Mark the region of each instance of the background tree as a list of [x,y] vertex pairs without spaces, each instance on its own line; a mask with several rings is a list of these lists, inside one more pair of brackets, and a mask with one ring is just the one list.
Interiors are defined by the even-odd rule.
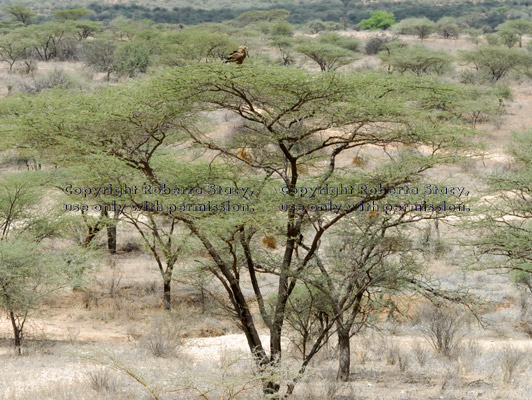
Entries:
[[517,33],[515,30],[506,28],[508,29],[502,29],[497,32],[497,35],[494,35],[498,40],[491,42],[488,39],[489,33],[486,37],[488,44],[493,45],[502,44],[510,48],[514,47],[517,42],[518,42],[519,38]]
[[361,29],[370,30],[385,30],[392,26],[395,22],[395,18],[394,14],[389,12],[383,11],[376,11],[372,13],[370,18],[362,20],[358,25]]
[[281,55],[282,62],[284,66],[288,66],[294,63],[294,60],[292,55],[293,51],[293,40],[284,36],[272,37],[272,44],[278,48]]
[[66,264],[54,253],[46,250],[35,242],[21,238],[10,238],[0,241],[0,307],[7,312],[13,329],[14,345],[17,353],[21,355],[24,338],[25,324],[30,312],[37,308],[50,294],[65,286],[67,281]]
[[290,11],[283,9],[270,9],[272,10],[249,11],[245,12],[238,16],[237,20],[246,24],[261,21],[265,21],[269,22],[277,20],[283,20],[287,19],[290,14]]
[[52,22],[47,24],[28,27],[25,32],[28,38],[32,41],[34,50],[42,61],[48,61],[55,58],[64,56],[62,55],[63,46],[69,38],[74,37],[74,30],[71,24]]
[[[376,312],[382,312],[400,294],[419,292],[425,285],[425,293],[430,293],[426,289],[431,287],[422,261],[418,256],[422,250],[414,246],[415,231],[419,228],[419,222],[425,219],[439,218],[438,213],[418,213],[408,210],[390,215],[363,213],[351,215],[343,220],[335,229],[335,240],[331,240],[329,247],[323,257],[315,259],[319,269],[303,280],[322,292],[324,303],[332,310],[330,314],[335,321],[339,355],[338,380],[350,381],[350,366],[351,360],[350,339],[364,328],[366,324],[374,319]],[[406,203],[417,204],[413,195]],[[399,197],[395,200],[402,202],[407,199]]]
[[296,50],[308,57],[320,66],[321,71],[335,70],[354,61],[358,58],[354,51],[358,51],[360,44],[357,40],[343,38],[339,35],[334,33],[331,33],[322,35],[316,39],[312,40],[300,40],[298,45],[296,46]]
[[28,51],[31,47],[31,43],[25,36],[22,31],[15,30],[5,35],[0,36],[0,61],[5,62],[9,65],[9,72],[12,72],[13,66],[17,61],[22,59],[28,56]]
[[436,24],[436,30],[442,37],[447,39],[451,38],[456,39],[459,37],[460,29],[455,19],[451,17],[442,17]]
[[489,268],[498,268],[509,269],[517,272],[532,273],[532,252],[529,244],[532,236],[532,214],[530,192],[532,158],[530,154],[532,143],[530,132],[523,132],[514,132],[507,150],[512,159],[515,169],[490,175],[488,179],[491,193],[495,192],[497,195],[491,200],[487,200],[487,205],[480,211],[483,215],[481,223],[474,225],[482,230],[477,240],[473,240],[479,254],[502,256],[495,261],[488,261]]
[[9,5],[4,8],[5,12],[13,17],[18,21],[25,25],[29,25],[33,23],[35,19],[36,13],[31,10],[25,6],[21,5]]
[[115,58],[116,44],[108,39],[96,39],[88,42],[85,42],[83,46],[84,60],[87,65],[95,68],[97,71],[106,73],[106,78],[109,82],[110,76],[115,70]]
[[73,24],[77,33],[78,40],[84,40],[103,30],[103,26],[100,22],[96,21],[75,21]]
[[389,51],[381,51],[378,56],[384,64],[388,65],[388,70],[393,70],[401,73],[410,72],[419,76],[427,74],[435,74],[440,75],[449,71],[450,65],[452,61],[452,56],[448,53],[444,51],[432,50],[419,46],[398,48]]
[[[167,146],[178,144],[181,139],[178,127],[186,117],[188,102],[169,104],[164,100],[165,89],[161,87],[154,91],[147,86],[109,88],[95,92],[90,95],[80,95],[64,92],[64,96],[46,95],[34,98],[30,105],[40,108],[43,112],[22,122],[32,130],[25,140],[58,166],[73,171],[58,181],[58,187],[65,187],[66,180],[81,187],[103,187],[112,184],[116,187],[123,187],[125,181],[130,188],[137,183],[139,193],[124,193],[123,197],[108,193],[92,199],[70,197],[70,202],[86,203],[94,211],[93,204],[100,207],[113,204],[115,208],[111,211],[123,218],[137,230],[157,263],[163,283],[162,302],[165,309],[171,309],[171,286],[173,270],[183,252],[184,243],[182,231],[178,230],[178,220],[158,215],[159,208],[150,206],[154,201],[153,196],[145,195],[141,189],[146,182],[153,186],[157,185],[154,169],[156,165],[166,164],[164,172],[157,171],[157,177],[173,187],[186,184],[183,172],[190,171],[189,164],[177,164],[174,158],[165,157],[163,149]],[[86,238],[92,239],[99,231],[109,226],[109,218],[103,213],[98,217],[79,215],[88,219],[87,227],[92,228]],[[53,135],[49,135],[38,125],[57,118],[62,121]],[[42,108],[50,102],[60,109],[69,108],[55,117]],[[195,185],[202,177],[189,174]],[[113,113],[108,113],[108,106],[113,103]]]
[[145,73],[150,63],[150,58],[147,50],[135,43],[125,43],[117,48],[113,55],[114,55],[114,71],[120,75],[125,75],[129,77],[133,77],[138,73]]
[[496,82],[505,77],[511,71],[526,72],[531,64],[532,59],[530,55],[517,49],[507,49],[495,46],[484,46],[475,50],[467,51],[462,51],[459,56],[461,60],[469,64],[473,64],[477,71],[484,72],[490,77],[492,82]]
[[532,33],[532,21],[529,21],[521,19],[517,19],[515,20],[511,20],[504,23],[498,26],[497,29],[499,33],[506,32],[506,36],[510,32],[517,36],[520,49],[522,46],[522,40],[523,36]]
[[394,25],[394,31],[400,34],[406,34],[415,35],[419,37],[422,41],[432,34],[436,29],[436,24],[432,21],[427,18],[407,18]]
[[74,247],[62,254],[56,250],[47,248],[40,244],[44,239],[56,235],[62,223],[59,217],[39,208],[43,197],[43,183],[47,181],[37,171],[28,173],[15,173],[4,177],[0,182],[0,307],[7,313],[12,325],[15,349],[20,355],[24,337],[24,327],[29,314],[36,308],[53,292],[67,285],[72,262],[81,264],[84,255]]
[[84,8],[73,8],[71,9],[54,10],[53,12],[55,19],[62,22],[65,21],[76,21],[80,19],[89,15],[90,11]]

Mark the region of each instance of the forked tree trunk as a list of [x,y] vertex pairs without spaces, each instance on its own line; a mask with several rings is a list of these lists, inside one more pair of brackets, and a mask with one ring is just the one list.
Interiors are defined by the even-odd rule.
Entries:
[[10,310],[9,314],[13,329],[14,335],[14,342],[15,350],[16,354],[20,355],[22,354],[21,350],[22,340],[22,328],[18,326],[14,313]]

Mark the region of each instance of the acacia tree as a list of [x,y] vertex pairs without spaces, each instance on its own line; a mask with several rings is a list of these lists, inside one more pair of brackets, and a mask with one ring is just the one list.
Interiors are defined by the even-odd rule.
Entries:
[[444,38],[448,39],[450,38],[457,39],[459,35],[460,29],[455,19],[451,17],[442,17],[436,24],[436,29],[439,34]]
[[[235,71],[219,68],[216,72],[194,76],[198,91],[202,92],[202,108],[209,104],[217,109],[226,109],[241,117],[246,125],[240,137],[229,143],[190,131],[191,136],[198,145],[217,152],[228,162],[248,166],[250,175],[263,179],[262,187],[281,185],[286,188],[286,198],[273,201],[264,193],[262,197],[266,207],[261,210],[272,222],[265,226],[259,215],[247,222],[234,222],[228,228],[226,219],[218,219],[217,215],[209,216],[211,226],[222,226],[219,238],[203,230],[196,219],[182,218],[184,222],[201,241],[212,258],[211,270],[223,284],[229,295],[251,349],[262,365],[276,363],[282,356],[281,339],[287,303],[299,279],[314,267],[322,242],[327,236],[331,227],[367,203],[388,196],[388,190],[376,195],[353,194],[350,198],[352,206],[336,213],[324,211],[315,215],[308,212],[309,201],[298,193],[299,186],[323,187],[342,178],[349,182],[383,182],[388,187],[410,181],[438,160],[442,149],[461,145],[458,130],[453,133],[439,124],[431,123],[433,117],[423,113],[436,107],[449,124],[453,118],[447,113],[453,110],[454,99],[468,94],[461,89],[435,82],[410,81],[408,77],[394,78],[379,74],[357,75],[330,74],[312,75],[304,71],[269,69],[265,71],[259,69]],[[394,160],[393,165],[370,174],[343,174],[337,168],[337,157],[344,152],[370,144],[385,147],[394,143],[424,143],[434,148],[430,155]],[[256,324],[242,289],[242,270],[247,272],[252,283],[261,316],[270,332],[270,355],[267,354],[257,333]],[[278,275],[275,301],[270,310],[266,307],[257,271]],[[276,252],[261,251],[258,237],[266,231],[273,232],[281,244]],[[328,325],[318,336],[302,365],[302,372],[331,329]],[[292,204],[284,214],[272,215],[270,207],[281,202]],[[182,81],[183,71],[176,71],[169,84]],[[407,97],[416,110],[415,117],[404,106]],[[234,264],[235,260],[224,255],[241,253],[241,264]],[[267,389],[277,391],[279,385],[270,383]],[[305,177],[305,171],[315,171],[312,177]]]
[[519,44],[520,49],[522,46],[522,40],[523,36],[532,33],[532,22],[527,20],[519,19],[511,20],[504,23],[498,26],[497,29],[500,32],[511,32],[517,36],[517,40],[516,40]]
[[18,21],[25,25],[29,25],[33,23],[36,13],[26,7],[22,5],[11,5],[4,8],[4,11],[14,17]]
[[[449,211],[424,210],[420,205],[427,201],[433,205],[440,205],[444,202],[465,204],[462,199],[439,195],[429,198],[421,194],[393,195],[394,204],[409,204],[409,207],[384,213],[373,211],[352,213],[336,226],[323,253],[315,258],[316,268],[301,279],[321,292],[324,303],[332,310],[331,315],[335,322],[339,354],[338,379],[345,381],[350,380],[350,338],[358,333],[375,316],[376,312],[388,308],[390,304],[395,308],[394,298],[403,294],[437,297],[457,302],[467,303],[468,299],[461,293],[452,293],[441,289],[433,284],[421,255],[427,249],[416,245],[418,230],[422,221],[439,220],[451,214]],[[420,181],[419,186],[425,186]]]
[[37,171],[29,173],[15,173],[3,178],[0,182],[0,306],[7,314],[12,326],[15,350],[20,355],[24,339],[25,324],[30,313],[38,307],[46,297],[68,284],[68,277],[75,272],[72,264],[79,266],[87,261],[87,253],[80,252],[75,247],[63,253],[47,248],[40,243],[45,238],[56,235],[61,224],[61,218],[37,207],[41,203],[45,182]]
[[[177,232],[177,220],[170,219],[167,227],[168,218],[154,217],[158,210],[147,207],[142,203],[155,200],[141,191],[145,181],[154,186],[159,178],[166,182],[183,183],[183,170],[177,171],[167,165],[164,170],[155,172],[155,166],[161,167],[161,153],[167,146],[179,144],[180,140],[178,125],[186,122],[189,105],[185,100],[180,104],[169,104],[164,99],[163,88],[154,89],[149,83],[132,87],[108,88],[89,95],[77,95],[65,92],[59,97],[55,94],[30,98],[27,106],[39,108],[41,112],[20,121],[28,129],[27,144],[39,150],[43,158],[62,168],[73,169],[77,174],[68,174],[58,186],[65,194],[68,181],[75,187],[107,187],[124,188],[124,194],[111,191],[96,195],[69,196],[80,204],[88,205],[85,213],[80,215],[86,219],[89,230],[86,240],[90,241],[102,229],[111,226],[106,214],[112,212],[128,222],[138,230],[157,263],[163,282],[163,303],[165,310],[171,307],[170,295],[173,270],[182,249],[183,236]],[[136,184],[138,191],[127,192],[125,184],[130,188]],[[51,131],[44,127],[52,121],[55,128]],[[109,113],[107,104],[113,104],[113,113]],[[93,210],[100,216],[94,219]],[[180,176],[181,182],[174,182]],[[76,154],[74,162],[71,154]],[[60,108],[63,112],[57,113]]]
[[[26,131],[38,145],[73,149],[86,156],[85,163],[97,155],[121,164],[122,179],[129,179],[129,173],[161,189],[173,174],[166,172],[177,162],[164,154],[179,155],[177,144],[185,131],[189,142],[195,144],[209,167],[201,169],[198,161],[189,160],[197,182],[214,182],[216,187],[234,189],[230,195],[240,197],[225,208],[197,207],[171,212],[167,209],[150,211],[180,221],[204,248],[208,258],[204,265],[216,278],[226,292],[229,304],[260,369],[276,366],[282,358],[282,338],[288,301],[301,277],[317,268],[316,260],[332,228],[344,218],[371,202],[386,198],[390,188],[415,180],[418,175],[440,162],[451,162],[452,152],[464,146],[463,131],[455,126],[456,101],[471,94],[464,88],[432,80],[376,73],[366,74],[314,74],[301,70],[279,67],[230,68],[226,66],[204,64],[174,69],[146,83],[120,88],[109,88],[91,95],[80,94],[78,99],[41,96],[30,102],[32,113],[25,120]],[[338,156],[369,145],[387,150],[390,146],[420,146],[420,152],[409,157],[394,157],[375,171],[365,171],[338,169]],[[203,133],[192,121],[193,107],[202,112],[229,110],[244,122],[243,129],[230,139]],[[299,188],[322,187],[340,183],[358,188],[362,185],[381,186],[382,191],[368,193],[357,189],[343,199],[343,208],[311,210],[316,198],[307,198]],[[333,318],[319,331],[301,365],[301,373],[326,341],[335,322]],[[257,302],[260,316],[270,334],[270,350],[266,349],[258,332],[257,317],[252,311],[252,302]],[[276,275],[275,300],[267,308],[262,277]],[[275,395],[281,389],[278,381],[265,381],[264,392]],[[224,160],[224,172],[212,175],[218,160]],[[193,204],[205,203],[205,198],[192,193],[190,198]],[[245,295],[247,282],[251,282],[254,298]],[[116,104],[112,115],[108,113],[107,104]],[[102,102],[102,93],[112,94]],[[261,235],[269,245],[264,248]]]
[[61,55],[61,50],[63,45],[69,38],[74,36],[75,32],[75,28],[72,24],[66,23],[51,22],[43,25],[30,26],[25,28],[25,33],[32,43],[32,46],[40,59],[43,61],[48,61]]
[[64,265],[55,255],[48,252],[41,246],[33,241],[20,238],[0,240],[0,307],[6,311],[10,320],[13,330],[14,344],[17,354],[21,354],[21,348],[24,338],[24,329],[29,313],[39,306],[43,299],[63,286],[66,282]]
[[432,21],[427,18],[407,18],[394,25],[393,26],[394,31],[400,34],[409,34],[418,36],[422,41],[432,34],[436,29],[436,24]]
[[487,261],[487,267],[499,270],[513,271],[517,274],[525,277],[532,275],[532,250],[530,243],[532,236],[532,217],[531,196],[532,174],[531,170],[532,162],[531,154],[532,144],[530,132],[512,133],[512,139],[507,149],[512,158],[513,170],[495,174],[488,177],[490,199],[484,199],[484,207],[480,210],[481,218],[480,222],[473,224],[473,229],[480,229],[480,234],[471,243],[479,256],[485,255],[496,256]]
[[424,47],[407,47],[384,50],[379,53],[379,57],[383,63],[388,65],[388,71],[393,70],[397,71],[401,73],[410,72],[419,76],[427,74],[434,74],[441,75],[449,70],[450,65],[452,61],[452,56],[445,51],[431,50]]
[[334,44],[310,40],[306,40],[299,44],[296,48],[297,51],[303,54],[318,64],[322,72],[323,71],[333,71],[354,61],[357,59],[356,54],[349,50]]
[[13,66],[17,61],[23,58],[28,55],[28,49],[31,48],[31,43],[25,38],[24,34],[20,31],[15,30],[7,34],[0,36],[0,61],[5,62],[9,65],[9,72],[12,72]]
[[526,72],[531,64],[532,56],[518,49],[507,49],[496,46],[485,46],[474,50],[461,52],[459,57],[463,61],[469,64],[473,64],[477,71],[484,72],[490,76],[492,83],[494,83],[505,77],[511,71],[517,71]]

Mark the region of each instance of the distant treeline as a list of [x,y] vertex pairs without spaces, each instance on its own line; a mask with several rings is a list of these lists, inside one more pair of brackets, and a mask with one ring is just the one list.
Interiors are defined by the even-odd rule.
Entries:
[[[462,1],[451,4],[443,4],[437,5],[433,3],[416,1],[390,2],[386,1],[367,4],[352,3],[345,7],[338,2],[322,3],[318,4],[282,5],[291,12],[289,22],[296,24],[318,19],[325,21],[333,21],[338,22],[342,17],[346,17],[350,23],[355,24],[368,17],[375,10],[385,10],[393,13],[398,21],[406,18],[417,17],[426,17],[434,21],[446,16],[458,18],[470,15],[475,15],[474,22],[475,27],[488,27],[493,28],[508,19],[531,17],[532,13],[532,0],[526,1],[503,1],[489,0],[484,2],[472,1]],[[189,7],[175,7],[171,9],[162,7],[152,8],[135,4],[124,4],[104,5],[96,3],[92,3],[87,7],[93,11],[92,19],[102,21],[113,19],[120,15],[135,19],[148,19],[161,23],[179,23],[187,25],[191,25],[209,22],[220,22],[236,18],[243,12],[255,10],[250,8],[205,10]]]

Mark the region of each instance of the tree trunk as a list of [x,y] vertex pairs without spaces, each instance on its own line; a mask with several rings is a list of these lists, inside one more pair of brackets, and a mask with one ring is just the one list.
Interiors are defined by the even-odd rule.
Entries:
[[337,333],[338,337],[339,363],[337,379],[344,382],[348,382],[350,379],[350,340],[349,329],[338,329]]
[[167,310],[171,310],[172,307],[171,302],[171,281],[169,278],[168,281],[165,277],[164,281],[163,290],[163,301],[164,309]]
[[14,342],[15,350],[16,354],[21,355],[22,334],[22,330],[17,324],[16,319],[14,314],[11,310],[9,313],[13,329],[14,335]]
[[83,246],[86,247],[90,244],[100,230],[99,227],[95,227],[89,226],[87,235],[85,238]]
[[113,221],[110,226],[107,227],[107,237],[108,249],[110,253],[115,254],[117,249],[117,230],[116,223]]

